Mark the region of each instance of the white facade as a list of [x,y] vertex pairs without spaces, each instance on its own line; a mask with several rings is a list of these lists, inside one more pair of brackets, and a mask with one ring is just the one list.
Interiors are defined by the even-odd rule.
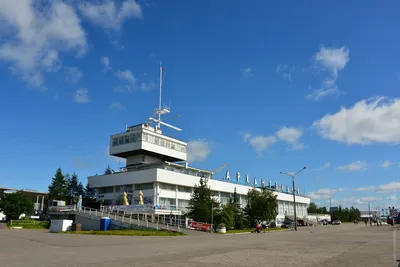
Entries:
[[[189,202],[194,185],[199,184],[200,176],[207,176],[207,172],[201,173],[192,168],[176,168],[176,164],[170,164],[166,163],[163,167],[157,167],[141,170],[122,172],[109,175],[95,176],[89,177],[89,186],[97,189],[97,195],[98,199],[104,199],[106,205],[118,205],[122,197],[123,192],[127,192],[132,204],[137,204],[140,190],[143,194],[144,204],[148,204],[165,205],[175,210],[185,210]],[[248,191],[255,187],[250,185],[239,184],[235,182],[208,179],[208,184],[216,197],[221,204],[227,204],[235,189],[240,198],[240,204],[244,207],[247,203],[246,198]],[[294,212],[293,205],[293,195],[291,194],[273,191],[277,195],[278,203],[278,218],[282,219],[286,216],[293,216]],[[296,199],[297,213],[298,219],[307,215],[307,206],[310,202],[309,198],[297,194]]]
[[[139,193],[142,192],[144,205],[168,207],[171,211],[183,211],[187,208],[191,195],[194,186],[199,183],[201,177],[208,179],[208,183],[214,195],[222,205],[227,204],[235,189],[240,198],[240,203],[243,207],[247,205],[247,194],[250,189],[260,187],[256,185],[266,186],[277,195],[278,203],[278,219],[282,219],[286,216],[294,216],[293,196],[290,192],[296,192],[296,210],[299,219],[307,216],[307,206],[310,202],[309,198],[300,195],[298,190],[280,185],[265,184],[265,180],[254,179],[252,184],[246,174],[242,179],[238,172],[235,178],[230,179],[228,171],[224,181],[212,179],[213,172],[187,167],[187,143],[162,134],[161,125],[177,130],[182,130],[161,121],[161,115],[169,113],[169,109],[161,108],[161,81],[160,84],[160,102],[159,107],[156,111],[157,119],[150,118],[151,121],[156,122],[155,128],[146,123],[126,128],[125,132],[110,136],[109,154],[126,159],[127,163],[125,171],[113,174],[88,177],[90,187],[96,189],[97,199],[104,199],[104,205],[121,205],[123,193],[127,193],[132,206],[139,203]],[[186,162],[182,165],[173,162]]]

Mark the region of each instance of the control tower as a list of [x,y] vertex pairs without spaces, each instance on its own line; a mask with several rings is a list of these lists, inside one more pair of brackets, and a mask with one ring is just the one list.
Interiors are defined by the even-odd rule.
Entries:
[[110,138],[109,153],[110,155],[126,159],[126,167],[128,172],[131,169],[150,164],[155,164],[167,161],[172,162],[187,161],[187,143],[162,134],[161,125],[171,128],[178,131],[182,131],[181,129],[166,123],[161,120],[161,116],[170,113],[169,107],[163,106],[161,101],[162,89],[162,80],[163,68],[160,62],[160,84],[159,107],[154,111],[154,116],[149,118],[149,122],[133,126],[127,127],[125,132],[113,135]]

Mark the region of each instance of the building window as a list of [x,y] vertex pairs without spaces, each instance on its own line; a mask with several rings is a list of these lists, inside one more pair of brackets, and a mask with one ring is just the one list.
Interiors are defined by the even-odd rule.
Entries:
[[161,183],[159,183],[159,188],[163,190],[175,191],[176,190],[176,186],[171,184]]
[[129,135],[125,135],[125,144],[128,144],[129,142]]
[[143,141],[147,141],[148,139],[148,134],[146,133],[142,133],[142,139]]
[[124,137],[122,136],[120,137],[119,138],[119,145],[123,145],[124,139]]
[[175,143],[173,142],[171,142],[171,149],[175,149]]
[[170,148],[171,144],[171,141],[166,140],[166,147],[169,148]]
[[166,144],[165,143],[166,140],[162,138],[160,138],[160,145],[165,147]]
[[112,146],[117,146],[118,144],[118,138],[113,138],[112,142]]
[[159,137],[155,137],[155,143],[156,145],[160,145],[160,138]]
[[178,210],[187,210],[189,206],[189,200],[178,199]]
[[132,142],[136,142],[136,134],[131,134],[130,137],[130,141]]
[[144,183],[142,184],[135,184],[135,189],[136,191],[149,190],[154,188],[153,183]]
[[[154,198],[152,197],[143,197],[143,203],[146,204],[154,204]],[[135,204],[139,204],[139,197],[133,197],[132,199],[132,203]]]
[[192,188],[190,187],[182,186],[178,186],[178,191],[181,192],[192,193]]
[[159,204],[163,205],[176,206],[176,199],[170,198],[165,198],[161,197],[159,198],[160,202]]
[[108,187],[102,187],[98,188],[98,193],[101,194],[113,193],[114,191],[114,187],[112,186]]
[[131,183],[130,185],[122,185],[116,186],[116,192],[121,192],[132,193],[133,191]]
[[153,143],[155,143],[155,137],[151,135],[148,135],[148,142]]

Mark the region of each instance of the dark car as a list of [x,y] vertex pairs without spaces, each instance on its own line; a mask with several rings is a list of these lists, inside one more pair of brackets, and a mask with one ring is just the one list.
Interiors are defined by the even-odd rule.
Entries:
[[281,228],[293,228],[295,227],[295,223],[290,221],[286,221],[282,223]]

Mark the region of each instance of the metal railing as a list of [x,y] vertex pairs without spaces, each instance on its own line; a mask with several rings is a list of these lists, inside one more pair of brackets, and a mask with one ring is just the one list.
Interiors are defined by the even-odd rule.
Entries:
[[187,206],[181,206],[165,204],[142,204],[144,205],[135,204],[133,205],[126,206],[122,205],[110,205],[102,206],[101,205],[100,210],[108,211],[112,212],[116,210],[122,210],[135,212],[140,211],[146,212],[155,211],[176,211],[183,212],[187,210]]
[[48,207],[48,211],[51,212],[67,212],[76,211],[76,205],[68,205],[64,206],[54,206]]
[[188,228],[187,221],[179,215],[167,215],[149,214],[137,212],[118,209],[108,210],[100,210],[89,208],[83,207],[81,210],[77,210],[77,213],[85,214],[90,216],[101,217],[107,217],[111,219],[115,224],[128,224],[130,229],[134,227],[132,226],[136,226],[149,228],[171,230],[180,231],[184,228]]

